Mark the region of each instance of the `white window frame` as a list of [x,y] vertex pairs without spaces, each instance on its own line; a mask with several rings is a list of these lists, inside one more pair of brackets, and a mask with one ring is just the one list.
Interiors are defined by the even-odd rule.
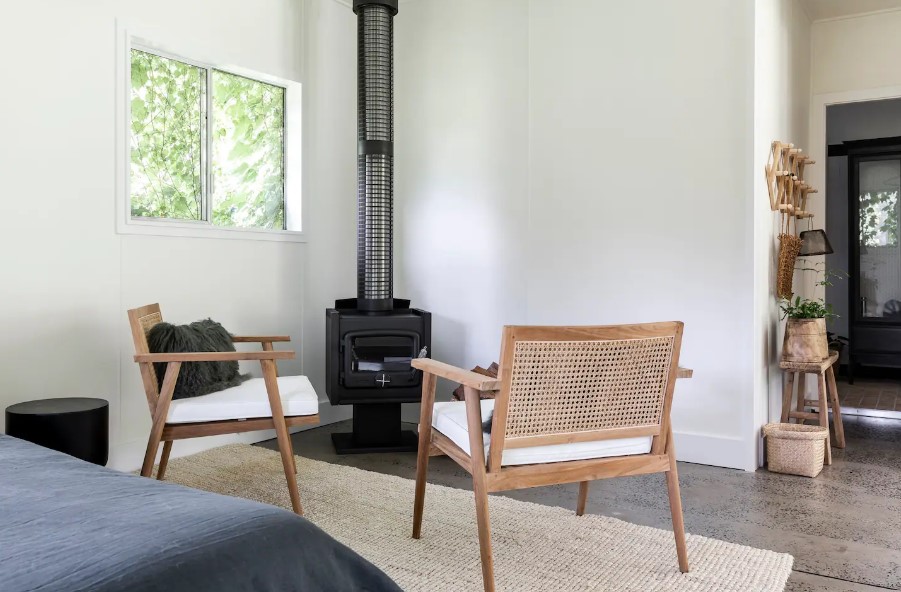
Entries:
[[[154,41],[119,22],[117,28],[117,87],[116,91],[117,151],[116,231],[120,234],[131,234],[203,238],[306,242],[302,224],[308,222],[303,219],[302,170],[302,90],[301,83],[213,60],[203,59],[201,55]],[[215,226],[208,222],[155,218],[137,218],[131,216],[130,174],[131,158],[131,49],[141,50],[203,68],[241,76],[285,88],[284,159],[284,171],[285,229],[235,228]]]

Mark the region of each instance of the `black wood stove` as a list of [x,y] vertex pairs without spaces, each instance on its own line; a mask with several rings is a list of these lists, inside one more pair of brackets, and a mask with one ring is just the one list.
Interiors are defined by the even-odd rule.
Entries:
[[333,434],[333,442],[339,454],[366,452],[416,450],[417,441],[413,432],[401,430],[401,404],[420,401],[422,376],[409,364],[413,358],[428,355],[431,337],[431,314],[425,311],[411,308],[409,300],[395,299],[393,293],[393,20],[397,12],[397,0],[354,0],[353,9],[358,18],[358,182],[357,298],[337,300],[334,308],[327,310],[327,391],[331,404],[353,404],[353,432]]

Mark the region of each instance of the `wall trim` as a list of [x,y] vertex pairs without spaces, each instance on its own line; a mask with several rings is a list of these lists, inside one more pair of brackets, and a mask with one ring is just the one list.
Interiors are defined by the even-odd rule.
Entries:
[[815,24],[839,21],[856,19],[901,11],[901,7],[897,7],[857,13],[817,19],[811,19],[811,24]]

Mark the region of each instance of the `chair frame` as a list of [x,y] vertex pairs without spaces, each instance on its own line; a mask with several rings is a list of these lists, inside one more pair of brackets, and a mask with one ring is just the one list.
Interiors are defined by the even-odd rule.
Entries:
[[[412,365],[424,373],[420,422],[412,537],[419,540],[421,532],[429,457],[447,455],[472,475],[475,500],[484,588],[486,592],[494,592],[495,585],[488,505],[488,493],[563,483],[580,482],[576,514],[584,515],[590,481],[606,478],[665,472],[679,567],[684,574],[689,571],[675,452],[670,421],[671,404],[676,378],[690,378],[693,371],[677,367],[684,324],[679,322],[634,325],[579,327],[504,326],[499,377],[494,379],[430,359],[414,359]],[[673,337],[673,345],[660,425],[621,428],[509,438],[505,437],[515,344],[519,341],[577,341],[641,339],[655,337]],[[479,391],[497,391],[487,463],[477,455],[472,457],[443,434],[431,428],[437,377],[460,383],[464,386],[470,452],[484,450]],[[507,448],[560,444],[637,436],[653,436],[651,451],[645,454],[527,465],[501,466],[503,450]]]
[[[269,429],[275,429],[293,510],[296,514],[303,515],[296,478],[296,463],[288,428],[319,423],[319,414],[285,417],[278,388],[276,360],[295,359],[295,351],[276,351],[273,344],[277,342],[290,342],[289,336],[232,336],[235,343],[261,343],[263,352],[202,352],[180,353],[150,353],[146,333],[153,326],[163,320],[158,303],[127,310],[135,349],[134,360],[139,366],[146,397],[153,422],[141,471],[141,476],[150,477],[161,441],[163,447],[156,478],[162,480],[165,474],[173,441],[183,439]],[[191,362],[236,361],[255,360],[260,362],[271,410],[271,417],[266,417],[187,423],[168,423],[167,418],[181,364]],[[167,363],[162,385],[158,384],[154,363]]]

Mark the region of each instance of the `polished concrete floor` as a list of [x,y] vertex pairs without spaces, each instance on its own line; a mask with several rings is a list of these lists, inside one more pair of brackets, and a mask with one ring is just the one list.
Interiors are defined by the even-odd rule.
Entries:
[[[679,463],[686,528],[691,533],[792,554],[795,558],[794,570],[787,589],[796,592],[858,592],[901,589],[901,420],[847,416],[845,423],[847,449],[833,451],[834,463],[815,479],[775,474],[762,470],[752,473],[685,463]],[[607,480],[592,484],[587,511],[614,516],[631,522],[671,529],[665,484],[661,474]],[[336,456],[329,437],[332,432],[349,430],[349,421],[295,434],[295,453],[317,459],[410,478],[415,474],[415,455],[410,453]],[[504,495],[543,504],[575,508],[577,485],[563,485],[510,492]],[[472,488],[468,474],[445,456],[430,461],[429,482],[465,489]],[[276,449],[274,440],[261,445]]]

